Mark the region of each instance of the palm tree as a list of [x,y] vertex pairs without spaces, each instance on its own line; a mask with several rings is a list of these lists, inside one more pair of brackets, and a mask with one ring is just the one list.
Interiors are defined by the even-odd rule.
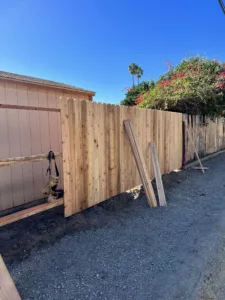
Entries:
[[137,64],[133,63],[132,62],[129,66],[129,71],[132,76],[133,84],[134,87],[134,76],[138,74],[137,73],[138,68]]
[[138,79],[138,86],[139,84],[139,80],[141,77],[141,75],[142,77],[144,72],[142,68],[138,66],[137,72],[136,75]]
[[225,6],[222,0],[219,0],[219,3],[223,12],[225,13]]

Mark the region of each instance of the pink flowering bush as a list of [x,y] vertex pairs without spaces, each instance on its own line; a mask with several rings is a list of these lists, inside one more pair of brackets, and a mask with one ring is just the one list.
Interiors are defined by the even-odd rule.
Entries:
[[128,87],[124,88],[125,95],[125,99],[121,101],[121,105],[130,106],[132,106],[140,104],[142,101],[142,96],[154,87],[154,82],[152,81],[144,81],[139,84],[139,85],[131,87]]
[[137,103],[140,107],[158,109],[193,114],[201,114],[207,116],[214,116],[223,114],[225,110],[225,65],[215,60],[211,60],[200,57],[193,57],[183,60],[177,67],[173,67],[170,63],[168,70],[156,83],[153,89],[141,96],[139,95],[136,100]]

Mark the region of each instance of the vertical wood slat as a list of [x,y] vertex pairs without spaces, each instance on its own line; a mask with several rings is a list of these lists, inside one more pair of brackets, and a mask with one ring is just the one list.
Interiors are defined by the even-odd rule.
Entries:
[[150,207],[156,207],[157,205],[154,192],[153,189],[147,169],[146,163],[145,163],[141,148],[138,141],[132,122],[130,120],[126,120],[125,119],[124,124],[129,141],[136,163],[141,179],[144,189],[146,197]]
[[[13,207],[12,183],[11,170],[11,168],[7,167],[2,167],[4,168],[0,168],[0,210],[4,210]],[[10,154],[8,129],[7,114],[7,109],[1,109],[0,112],[0,133],[1,139],[0,158],[10,157],[9,156]]]
[[[18,156],[22,156],[21,151],[21,145],[19,125],[19,110],[7,110],[7,120],[9,140],[9,156],[12,157]],[[13,200],[13,206],[16,206],[24,202],[23,179],[22,167],[21,165],[14,168],[10,167],[11,171],[12,196]],[[18,105],[18,99],[16,89],[16,83],[10,82],[6,82],[6,88],[7,88],[5,92],[6,96],[6,104]]]
[[86,202],[87,200],[87,206],[91,206],[91,205],[90,201],[94,193],[94,182],[93,178],[94,166],[93,162],[95,158],[93,149],[94,145],[93,137],[94,131],[94,127],[93,114],[92,107],[88,101],[87,106],[87,116],[86,120],[87,136],[87,150],[88,170],[86,179],[87,181],[87,197]]
[[141,183],[135,162],[123,124],[124,120],[129,119],[133,122],[144,158],[150,178],[154,177],[153,167],[148,149],[148,144],[152,141],[156,142],[160,150],[159,161],[162,173],[167,173],[175,169],[179,169],[182,164],[182,115],[174,113],[154,111],[134,108],[104,104],[93,103],[71,99],[69,100],[62,99],[61,105],[62,127],[63,152],[64,185],[65,193],[64,197],[65,209],[65,216],[69,216],[84,209],[97,204],[109,198],[134,187]]
[[[21,155],[24,156],[29,156],[31,152],[31,145],[30,128],[29,111],[25,110],[20,110],[18,111],[19,115],[19,126],[21,146]],[[17,185],[18,190],[19,189],[23,189],[23,193],[24,197],[19,204],[24,203],[22,202],[27,203],[33,200],[34,198],[34,189],[32,172],[33,168],[32,169],[32,164],[26,164],[22,165],[22,181],[23,181],[21,186]],[[17,83],[17,89],[18,89],[17,93],[18,105],[27,106],[29,105],[29,101],[28,97],[27,88],[26,84],[22,84]],[[11,126],[10,123],[9,126]]]
[[207,118],[204,120],[202,116],[193,116],[183,115],[184,129],[184,137],[185,135],[184,146],[185,146],[184,153],[185,158],[183,163],[185,164],[197,158],[195,154],[194,155],[195,151],[192,145],[192,141],[188,136],[188,130],[193,139],[199,158],[215,152],[225,149],[224,128],[224,118],[216,118],[213,120]]
[[69,115],[69,105],[68,101],[63,101],[61,105],[63,105],[63,107],[61,107],[61,115],[62,137],[62,152],[63,168],[64,190],[64,196],[67,200],[68,201],[64,201],[64,212],[65,216],[69,216],[71,211],[74,211],[73,206],[73,202],[70,195],[74,195],[73,190],[72,190],[75,185],[74,170],[75,172],[74,157],[74,153],[69,152],[72,150],[73,152],[74,147],[70,145],[73,143],[73,139],[70,139],[70,133],[72,129],[69,124],[70,122],[70,118],[72,117],[71,110]]

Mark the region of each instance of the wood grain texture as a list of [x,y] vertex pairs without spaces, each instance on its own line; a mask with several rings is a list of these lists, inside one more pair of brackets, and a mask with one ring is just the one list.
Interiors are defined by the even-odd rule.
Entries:
[[164,189],[162,179],[162,175],[161,175],[159,163],[157,154],[156,147],[155,143],[151,142],[149,144],[151,150],[152,158],[153,165],[154,169],[155,176],[157,188],[159,201],[159,205],[162,206],[167,206]]
[[157,205],[154,192],[153,189],[150,179],[149,173],[148,172],[146,163],[145,163],[141,148],[138,141],[133,124],[130,120],[126,120],[125,119],[124,124],[129,141],[136,163],[139,173],[144,189],[146,197],[150,207],[156,207]]
[[[4,226],[6,225],[20,220],[36,214],[50,209],[61,205],[63,204],[63,198],[61,198],[59,199],[54,200],[51,202],[49,202],[42,204],[14,213],[11,214],[0,218],[0,227]],[[1,296],[0,299],[1,300]]]
[[153,166],[149,149],[149,141],[156,142],[160,150],[159,159],[160,170],[162,174],[178,169],[182,166],[182,116],[181,114],[120,106],[96,103],[71,99],[61,99],[61,114],[62,130],[64,186],[65,192],[64,196],[65,214],[66,217],[87,208],[95,205],[109,198],[124,192],[141,184],[140,177],[123,123],[123,121],[129,119],[134,125],[139,145],[140,150],[143,154],[143,159],[146,163],[147,171],[151,180],[154,176]]
[[197,154],[200,158],[205,156],[219,151],[225,149],[225,123],[224,118],[215,118],[213,121],[209,118],[204,118],[200,116],[183,115],[184,133],[184,154],[183,163],[184,165],[196,159],[197,159]]
[[21,300],[21,298],[10,275],[2,258],[0,254],[0,300]]

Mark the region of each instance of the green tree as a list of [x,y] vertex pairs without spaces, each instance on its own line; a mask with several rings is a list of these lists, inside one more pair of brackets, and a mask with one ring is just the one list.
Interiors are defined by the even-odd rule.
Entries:
[[136,63],[131,63],[128,68],[131,75],[132,75],[133,86],[134,88],[134,76],[138,75],[137,74],[138,66]]
[[127,91],[126,94],[125,99],[121,101],[121,105],[129,106],[133,106],[138,104],[138,100],[137,99],[141,98],[144,93],[149,91],[154,88],[154,84],[155,85],[153,81],[143,81],[137,86],[135,86],[131,88],[127,88],[126,91]]
[[158,109],[193,114],[199,114],[207,116],[214,116],[222,114],[225,109],[225,65],[215,60],[211,60],[198,56],[196,57],[186,58],[176,67],[171,66],[166,74],[160,77],[160,78],[156,83],[154,88],[147,93],[146,92],[140,100],[139,98],[139,106],[141,107]]

